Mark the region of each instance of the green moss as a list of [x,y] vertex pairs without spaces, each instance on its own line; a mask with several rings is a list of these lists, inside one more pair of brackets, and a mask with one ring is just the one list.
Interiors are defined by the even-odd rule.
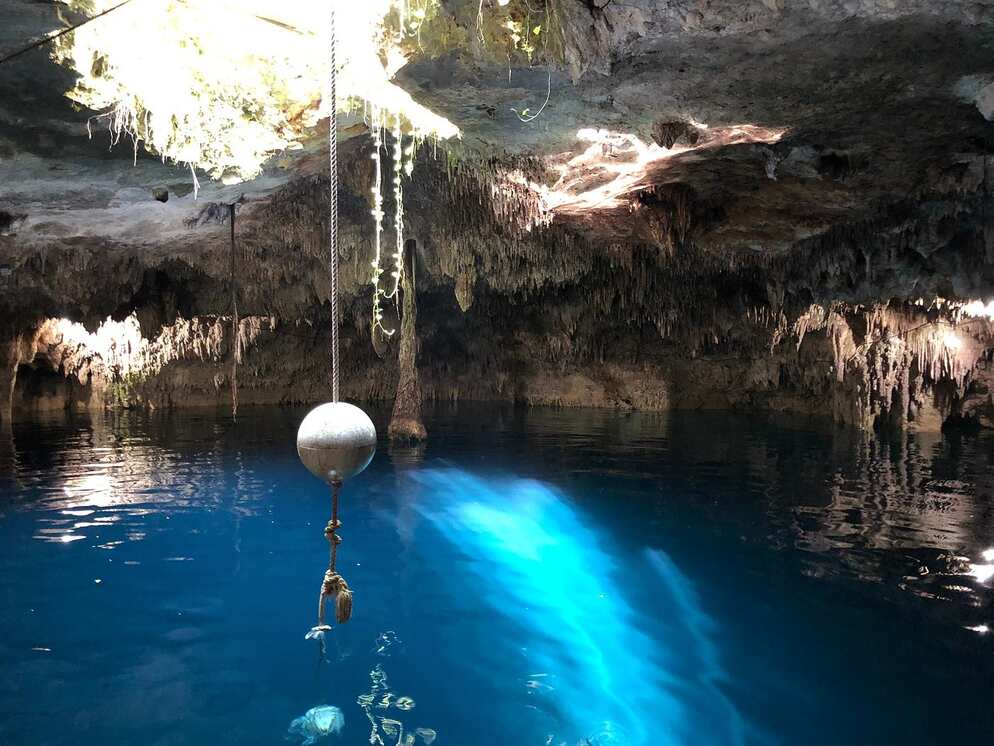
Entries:
[[115,408],[129,408],[135,405],[139,400],[139,387],[143,380],[142,376],[137,371],[130,371],[122,376],[115,372],[113,380],[108,387],[108,396],[105,402],[108,406]]
[[[515,66],[529,66],[535,64],[564,64],[562,37],[556,0],[512,0],[505,6],[482,4],[477,0],[462,0],[442,6],[435,0],[428,0],[424,5],[424,15],[415,32],[406,35],[401,47],[410,59],[423,58],[433,59],[454,52],[468,53],[478,62]],[[393,31],[399,30],[399,23],[395,13],[389,20]]]

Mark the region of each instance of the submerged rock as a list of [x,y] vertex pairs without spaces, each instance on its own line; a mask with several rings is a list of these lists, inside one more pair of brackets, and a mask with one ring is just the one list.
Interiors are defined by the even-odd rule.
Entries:
[[339,734],[344,726],[344,715],[338,707],[323,705],[309,709],[304,715],[293,720],[289,727],[287,737],[291,740],[300,739],[301,746],[311,746],[317,743],[320,739]]

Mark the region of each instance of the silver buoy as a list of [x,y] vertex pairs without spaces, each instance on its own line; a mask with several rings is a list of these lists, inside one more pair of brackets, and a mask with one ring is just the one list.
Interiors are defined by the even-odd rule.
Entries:
[[362,472],[371,461],[376,450],[377,438],[374,424],[365,412],[352,404],[341,402],[321,404],[309,412],[300,425],[297,436],[297,451],[301,460],[311,473],[329,484],[338,484]]

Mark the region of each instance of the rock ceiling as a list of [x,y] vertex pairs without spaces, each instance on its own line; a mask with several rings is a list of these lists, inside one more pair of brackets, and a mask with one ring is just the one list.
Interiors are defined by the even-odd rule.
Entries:
[[[434,59],[414,59],[398,79],[421,102],[455,122],[465,133],[457,149],[479,155],[538,157],[554,167],[541,186],[555,192],[556,180],[583,184],[583,170],[563,175],[592,144],[577,137],[581,130],[606,130],[663,153],[631,167],[609,198],[576,202],[574,194],[552,194],[563,214],[612,239],[641,238],[647,229],[628,219],[636,194],[656,185],[684,184],[710,216],[706,231],[695,237],[697,245],[732,251],[780,252],[835,225],[871,218],[883,207],[930,188],[937,175],[969,167],[971,160],[991,152],[990,107],[994,97],[985,87],[994,77],[994,3],[918,0],[683,0],[597,3],[557,0],[566,65],[514,68],[490,62],[481,50],[461,49]],[[62,95],[73,79],[40,49],[0,67],[0,204],[7,233],[29,242],[85,237],[100,242],[181,243],[189,236],[188,219],[197,212],[188,173],[140,153],[136,164],[126,144],[110,150],[106,132],[87,133],[88,111],[76,111]],[[66,23],[55,3],[12,0],[0,7],[0,49],[11,50]],[[276,158],[258,180],[231,188],[208,184],[198,198],[204,202],[263,197],[321,161],[307,156]],[[602,162],[611,167],[632,160],[631,148],[601,144]],[[538,111],[548,91],[548,103],[537,118],[525,123],[514,110]],[[169,190],[169,202],[156,201],[154,193]]]

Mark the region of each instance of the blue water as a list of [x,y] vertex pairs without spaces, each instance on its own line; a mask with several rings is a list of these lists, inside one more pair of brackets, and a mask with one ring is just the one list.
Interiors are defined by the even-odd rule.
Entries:
[[299,464],[292,444],[303,410],[253,409],[238,418],[205,412],[23,421],[0,433],[0,744],[285,744],[290,723],[321,704],[340,708],[345,727],[318,743],[465,746],[666,746],[672,744],[994,744],[994,552],[994,477],[994,439],[989,435],[875,438],[802,420],[771,422],[723,414],[636,415],[465,407],[430,414],[428,446],[420,451],[381,449],[370,468],[344,489],[339,567],[355,592],[353,620],[317,641],[303,639],[315,621],[319,585],[327,563],[328,494]]

